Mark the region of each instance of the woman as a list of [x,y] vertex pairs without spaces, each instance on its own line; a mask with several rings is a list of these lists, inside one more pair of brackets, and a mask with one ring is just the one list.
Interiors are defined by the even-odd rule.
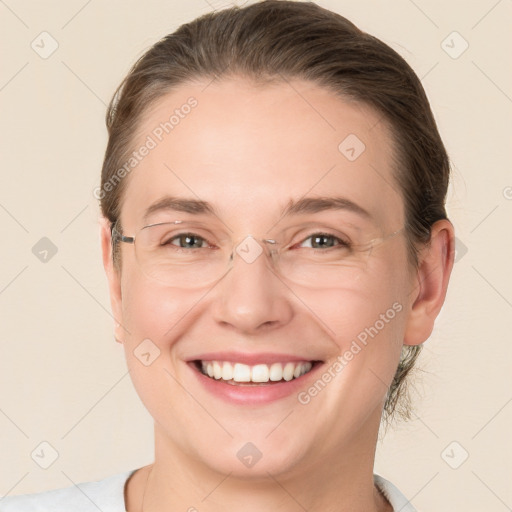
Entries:
[[454,259],[454,231],[444,207],[449,177],[449,162],[422,86],[413,71],[397,53],[342,17],[310,3],[269,0],[243,8],[214,12],[183,26],[153,46],[134,66],[115,94],[107,114],[109,137],[98,195],[101,201],[103,261],[108,279],[117,341],[124,344],[128,367],[139,396],[155,421],[155,461],[147,466],[77,487],[0,500],[0,510],[126,510],[130,512],[259,510],[414,511],[412,504],[392,483],[372,473],[379,425],[397,415],[408,416],[405,382],[443,304]]

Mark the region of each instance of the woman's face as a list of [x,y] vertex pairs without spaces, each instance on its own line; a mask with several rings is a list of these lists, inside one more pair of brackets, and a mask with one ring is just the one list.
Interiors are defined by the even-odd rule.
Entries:
[[[342,235],[355,243],[386,236],[404,226],[404,204],[393,176],[392,144],[384,120],[369,108],[341,100],[327,90],[302,80],[257,87],[244,79],[187,84],[162,97],[142,121],[134,147],[138,152],[136,163],[125,178],[128,181],[122,203],[121,225],[126,236],[135,235],[145,225],[180,220],[185,229],[220,243],[203,245],[202,238],[173,238],[155,257],[189,257],[184,251],[205,251],[216,259],[230,239],[236,250],[230,271],[212,283],[205,262],[179,268],[155,261],[170,275],[165,283],[142,272],[133,245],[121,243],[122,270],[110,278],[114,315],[121,325],[117,336],[123,340],[130,374],[141,400],[155,419],[157,452],[182,457],[223,473],[251,476],[309,471],[316,463],[329,457],[335,465],[351,460],[351,456],[371,457],[387,389],[397,368],[408,317],[414,299],[415,272],[408,265],[403,232],[391,237],[371,250],[348,252],[344,263],[334,263],[337,239],[321,235]],[[217,371],[229,377],[228,363],[248,365],[252,376],[280,378],[280,362],[287,377],[314,362],[311,371],[291,380],[235,384],[201,374],[201,362],[220,361]],[[263,244],[255,240],[285,235],[295,243],[282,254],[284,271],[275,270]],[[315,209],[315,203],[282,214],[291,203],[309,198],[343,198],[345,201]],[[191,207],[174,207],[166,198],[207,202],[214,213]],[[248,366],[237,366],[237,378],[244,380]]]

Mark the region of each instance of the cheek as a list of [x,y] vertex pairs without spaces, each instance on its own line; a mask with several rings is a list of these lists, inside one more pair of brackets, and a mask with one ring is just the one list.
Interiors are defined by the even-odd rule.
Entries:
[[367,377],[371,381],[385,393],[385,386],[389,386],[395,373],[400,356],[407,321],[409,293],[409,284],[407,274],[404,270],[406,266],[405,253],[400,252],[394,253],[390,251],[388,261],[383,260],[370,275],[371,284],[367,283],[366,291],[362,293],[358,302],[361,313],[350,307],[350,311],[354,318],[358,318],[357,326],[351,332],[351,345],[348,350],[352,352],[357,351],[357,346],[361,346],[361,351],[353,356],[354,368],[358,367]]
[[318,292],[312,299],[313,306],[328,329],[332,340],[332,356],[311,388],[303,390],[302,400],[310,400],[310,417],[323,417],[325,411],[343,411],[324,420],[325,436],[334,431],[346,431],[348,424],[354,432],[362,427],[368,416],[383,405],[388,388],[392,381],[399,360],[405,327],[407,309],[403,303],[403,290],[405,286],[399,267],[387,266],[384,273],[384,266],[378,271],[367,275],[371,282],[366,281],[360,289],[340,290],[327,293]]
[[383,396],[394,375],[400,356],[407,319],[409,283],[407,273],[403,271],[405,263],[405,253],[389,251],[389,259],[375,260],[374,265],[369,265],[364,273],[361,273],[358,286],[340,290],[319,291],[311,297],[310,308],[317,312],[330,336],[337,353],[334,357],[338,363],[330,372],[337,375],[335,387],[354,389],[353,383],[358,382],[358,391],[353,391],[354,395],[360,394],[361,400],[366,396]]
[[347,340],[359,338],[364,341],[365,333],[370,329],[374,332],[374,326],[382,333],[393,338],[403,330],[404,319],[408,297],[408,283],[400,254],[393,262],[391,254],[389,261],[382,260],[374,262],[358,274],[351,282],[337,288],[310,290],[302,295],[303,300],[321,322],[330,336],[341,341],[341,349]]
[[158,283],[149,280],[138,272],[125,272],[122,282],[122,296],[123,318],[125,325],[129,332],[128,339],[129,345],[133,348],[144,339],[149,339],[159,347],[162,351],[172,344],[181,331],[181,324],[185,324],[184,320],[192,307],[194,298],[191,294],[185,291],[162,286]]
[[177,363],[172,347],[186,330],[190,315],[186,314],[192,309],[193,298],[187,296],[186,292],[163,288],[156,283],[150,282],[142,276],[126,273],[122,283],[123,299],[123,317],[128,333],[124,343],[126,361],[134,387],[145,406],[153,417],[157,418],[165,424],[171,424],[183,409],[183,392],[172,376],[176,377]]

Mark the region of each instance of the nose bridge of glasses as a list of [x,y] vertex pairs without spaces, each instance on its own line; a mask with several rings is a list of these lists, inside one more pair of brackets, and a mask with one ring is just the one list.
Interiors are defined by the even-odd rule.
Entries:
[[235,254],[246,263],[251,264],[255,262],[264,252],[273,263],[277,254],[278,242],[271,238],[258,238],[250,234],[247,235],[240,241],[234,245],[230,255],[230,264],[234,264]]

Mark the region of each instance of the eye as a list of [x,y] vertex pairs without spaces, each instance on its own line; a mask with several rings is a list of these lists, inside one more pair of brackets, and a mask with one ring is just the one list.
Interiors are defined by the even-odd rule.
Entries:
[[174,245],[180,248],[189,249],[194,249],[201,248],[209,246],[208,242],[204,238],[197,235],[193,233],[181,233],[181,234],[174,236],[161,245]]
[[346,248],[350,247],[350,243],[342,239],[331,234],[325,233],[314,233],[305,239],[300,245],[306,244],[305,247],[316,249],[320,249],[324,248],[328,249],[334,247]]

